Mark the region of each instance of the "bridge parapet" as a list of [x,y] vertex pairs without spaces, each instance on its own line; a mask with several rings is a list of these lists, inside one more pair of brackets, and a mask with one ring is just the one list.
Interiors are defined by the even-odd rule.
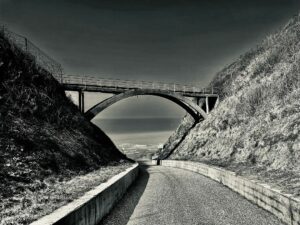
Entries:
[[212,94],[217,95],[216,88],[213,87],[207,88],[196,87],[191,85],[185,85],[173,83],[154,82],[133,80],[110,79],[104,78],[89,77],[85,76],[63,75],[62,78],[61,83],[66,86],[67,89],[74,90],[78,90],[95,91],[96,88],[99,87],[105,88],[109,88],[109,92],[117,92],[117,93],[125,91],[123,90],[140,89],[149,89],[165,91],[174,92],[201,94]]

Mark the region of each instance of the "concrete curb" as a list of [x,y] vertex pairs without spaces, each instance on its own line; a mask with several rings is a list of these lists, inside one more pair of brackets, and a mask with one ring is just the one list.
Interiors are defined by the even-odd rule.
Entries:
[[86,193],[81,197],[66,205],[62,207],[34,222],[30,225],[97,225],[105,215],[107,215],[112,208],[121,198],[128,188],[138,176],[139,167],[138,164],[134,164],[134,166],[130,167],[125,171],[113,177],[106,182],[98,186],[90,191]]
[[[214,180],[226,186],[236,192],[240,194],[255,204],[268,211],[277,217],[282,221],[287,224],[292,225],[300,225],[300,199],[293,198],[291,195],[283,194],[278,190],[270,188],[268,185],[259,183],[253,180],[249,180],[243,177],[237,175],[233,172],[222,169],[218,167],[210,166],[202,163],[186,161],[166,160],[161,160],[160,165],[164,166],[180,168],[192,171],[201,174]],[[153,160],[152,163],[156,165],[158,160]]]

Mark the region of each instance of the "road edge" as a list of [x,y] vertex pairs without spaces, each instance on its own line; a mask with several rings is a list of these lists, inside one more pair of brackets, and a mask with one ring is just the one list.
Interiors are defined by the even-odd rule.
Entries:
[[81,197],[57,209],[48,215],[45,216],[30,224],[31,225],[95,225],[99,224],[103,217],[109,213],[116,203],[120,200],[127,190],[130,185],[135,181],[138,175],[139,171],[139,164],[135,163],[133,166],[118,174],[114,176],[107,181],[87,192]]
[[195,172],[210,178],[220,183],[241,195],[253,203],[273,214],[283,222],[290,225],[300,225],[300,199],[294,198],[290,195],[281,193],[281,191],[270,187],[269,185],[260,183],[254,180],[250,180],[244,177],[239,176],[234,172],[230,171],[214,166],[212,166],[197,162],[186,161],[168,160],[152,160],[152,164],[165,166],[179,168]]

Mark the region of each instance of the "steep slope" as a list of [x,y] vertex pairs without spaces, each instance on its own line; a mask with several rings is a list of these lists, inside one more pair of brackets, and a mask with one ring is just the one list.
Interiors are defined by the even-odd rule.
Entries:
[[[299,188],[300,184],[300,138],[299,134],[300,124],[300,16],[295,16],[288,24],[276,33],[268,37],[258,46],[218,73],[211,85],[220,89],[221,102],[218,107],[209,115],[208,119],[198,124],[188,132],[188,134],[169,158],[202,161],[223,166],[238,171],[254,175],[260,173],[265,181],[271,177],[276,177],[276,179],[271,178],[270,182],[277,180],[277,185],[281,185],[288,189],[295,194],[300,194]],[[180,134],[174,134],[172,138],[179,138]],[[167,144],[165,151],[170,151]],[[287,177],[290,183],[285,182]]]
[[113,162],[118,162],[125,157],[117,149],[108,137],[98,128],[83,117],[72,102],[68,99],[59,83],[46,71],[35,64],[34,57],[23,52],[0,33],[0,199],[13,197],[17,194],[28,190],[33,191],[44,187],[44,178],[55,177],[67,178],[79,173],[83,174]]
[[188,114],[182,119],[182,120],[180,124],[173,134],[169,137],[167,141],[163,146],[163,148],[157,151],[154,157],[155,158],[164,159],[169,157],[173,152],[178,147],[188,134],[191,129],[196,125],[196,123],[192,117]]

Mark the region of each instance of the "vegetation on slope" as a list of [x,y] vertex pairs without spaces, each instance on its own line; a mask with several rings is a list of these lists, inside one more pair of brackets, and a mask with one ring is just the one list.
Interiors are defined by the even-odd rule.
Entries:
[[157,151],[155,155],[155,159],[156,157],[159,159],[165,159],[169,157],[177,147],[178,147],[188,134],[189,132],[196,124],[195,120],[188,114],[182,119],[182,120],[180,124],[173,134],[171,135],[163,146],[163,148]]
[[209,115],[208,119],[196,125],[181,143],[169,158],[176,159],[184,159],[202,161],[223,166],[233,170],[271,182],[296,195],[300,195],[300,138],[299,134],[300,124],[300,16],[295,16],[288,24],[276,33],[268,37],[258,46],[218,73],[211,85],[220,88],[221,101],[218,107]]
[[[25,208],[35,203],[25,198],[28,192],[33,193],[50,187],[49,180],[54,182],[65,181],[79,174],[83,174],[119,161],[125,158],[117,149],[108,137],[98,128],[84,118],[77,108],[66,96],[63,89],[55,79],[46,71],[35,63],[34,57],[23,52],[0,33],[0,200],[0,224],[3,218],[11,215],[3,215],[4,209],[11,208],[17,205]],[[15,221],[10,224],[22,223],[22,221]],[[16,208],[15,213],[21,213]]]

